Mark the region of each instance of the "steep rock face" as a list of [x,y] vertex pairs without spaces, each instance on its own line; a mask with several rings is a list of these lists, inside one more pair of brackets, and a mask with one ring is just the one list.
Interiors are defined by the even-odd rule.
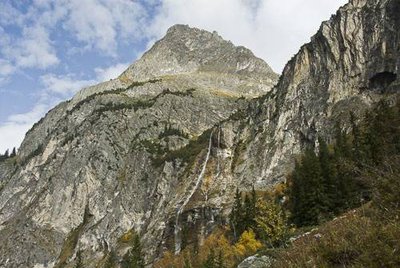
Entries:
[[[19,152],[14,166],[0,167],[0,267],[73,267],[77,251],[81,251],[86,268],[101,265],[112,250],[120,259],[129,247],[132,230],[140,232],[149,262],[164,248],[179,248],[181,244],[181,233],[187,218],[198,214],[204,219],[192,221],[198,226],[207,225],[208,218],[211,222],[229,202],[230,195],[220,196],[220,191],[233,192],[235,184],[221,177],[223,165],[219,160],[224,149],[220,147],[220,131],[212,129],[241,109],[253,98],[270,91],[277,78],[266,63],[256,57],[247,49],[234,46],[215,34],[179,25],[171,28],[165,37],[117,79],[84,89],[71,100],[60,104],[50,112],[28,132]],[[167,231],[171,228],[176,230],[176,236]],[[217,175],[222,179],[210,184]],[[204,212],[191,214],[186,211],[200,211]]]
[[[338,120],[344,128],[349,127],[350,110],[359,116],[373,103],[382,97],[393,98],[400,90],[400,31],[400,2],[393,0],[353,0],[340,9],[330,20],[323,23],[316,35],[311,38],[311,42],[303,46],[300,50],[287,64],[276,88],[271,92],[250,105],[246,112],[249,116],[245,118],[247,124],[236,137],[236,144],[247,144],[239,157],[243,160],[235,169],[244,187],[254,182],[261,189],[276,182],[284,179],[284,175],[292,168],[294,156],[299,153],[304,146],[316,143],[317,136],[328,138],[332,137],[334,126]],[[222,128],[229,132],[236,122],[232,121]]]

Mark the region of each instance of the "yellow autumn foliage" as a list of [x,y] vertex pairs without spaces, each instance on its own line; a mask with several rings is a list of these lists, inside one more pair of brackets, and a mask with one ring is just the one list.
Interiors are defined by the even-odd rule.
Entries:
[[259,199],[256,205],[258,213],[255,219],[257,226],[257,233],[259,237],[270,245],[274,245],[279,243],[284,238],[288,231],[287,226],[286,218],[282,209],[279,204],[276,204],[273,200],[269,200]]
[[247,231],[244,231],[240,237],[238,242],[234,245],[234,247],[236,254],[242,257],[248,256],[253,254],[259,249],[262,247],[262,243],[256,239],[256,236],[252,229]]
[[246,231],[241,235],[239,241],[235,244],[231,244],[227,237],[228,229],[222,228],[215,231],[205,239],[203,244],[198,249],[197,253],[193,253],[193,246],[186,247],[180,254],[176,255],[170,252],[165,252],[163,257],[154,264],[155,268],[184,268],[185,261],[189,261],[193,268],[201,267],[208,257],[211,251],[214,251],[216,255],[221,254],[224,260],[224,267],[228,268],[235,267],[245,258],[253,254],[262,247],[261,242],[256,239],[255,234],[252,230]]

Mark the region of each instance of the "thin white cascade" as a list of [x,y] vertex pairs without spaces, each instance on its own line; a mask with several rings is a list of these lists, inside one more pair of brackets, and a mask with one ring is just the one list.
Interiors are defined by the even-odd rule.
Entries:
[[198,177],[197,178],[195,186],[192,188],[189,194],[185,199],[181,206],[177,210],[175,226],[174,232],[175,244],[175,254],[179,254],[181,250],[181,229],[182,229],[179,222],[180,216],[182,213],[187,204],[200,185],[204,176],[211,152],[213,130],[210,135],[208,149],[206,157],[200,173]]
[[218,177],[220,174],[220,144],[221,132],[221,128],[219,125],[218,130],[218,134],[217,138],[218,142],[218,148],[217,163],[217,172],[215,177]]

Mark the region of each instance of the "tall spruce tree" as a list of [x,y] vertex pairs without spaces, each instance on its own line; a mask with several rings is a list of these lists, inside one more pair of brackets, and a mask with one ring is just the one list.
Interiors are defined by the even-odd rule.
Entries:
[[226,268],[225,264],[225,260],[223,251],[221,250],[219,250],[218,255],[215,262],[215,267],[218,268]]
[[303,173],[305,176],[304,182],[307,187],[305,193],[305,198],[304,202],[308,208],[305,212],[304,219],[304,223],[307,225],[314,225],[319,223],[321,214],[325,210],[326,198],[325,196],[320,165],[317,157],[313,149],[309,147],[305,153],[302,164],[303,169]]
[[354,112],[350,112],[350,117],[351,131],[353,140],[352,145],[352,151],[353,161],[357,163],[361,163],[365,157],[363,154],[363,147],[364,141],[363,143],[363,138],[360,127],[357,123],[357,118]]
[[243,210],[242,206],[241,193],[237,187],[236,192],[234,199],[234,203],[229,217],[231,228],[232,228],[235,239],[239,239],[238,238],[244,230],[243,225]]
[[132,247],[129,253],[129,268],[145,268],[143,254],[139,235],[135,233],[133,238],[133,242]]
[[76,256],[76,262],[74,268],[84,268],[83,262],[82,259],[82,254],[81,250],[78,250]]
[[216,268],[216,259],[215,252],[213,248],[211,248],[207,258],[204,262],[202,266],[204,268]]
[[334,209],[337,190],[336,175],[336,171],[333,158],[329,151],[328,146],[324,139],[319,138],[319,154],[318,156],[321,169],[322,180],[323,188],[325,196],[324,200],[326,203],[324,204],[326,211],[324,212],[328,213]]
[[256,225],[254,219],[256,214],[256,210],[255,203],[253,203],[253,197],[249,195],[246,195],[244,200],[243,209],[244,213],[243,214],[243,220],[242,218],[243,224],[243,231],[245,230],[254,229],[255,225]]
[[290,177],[291,186],[289,192],[290,204],[291,216],[291,220],[295,225],[300,226],[301,226],[302,222],[302,218],[304,206],[303,207],[304,199],[304,190],[303,177],[301,173],[301,163],[298,161],[295,162],[295,167]]
[[318,158],[312,148],[307,148],[303,156],[300,163],[296,165],[292,176],[293,182],[291,194],[292,210],[292,222],[298,226],[311,225],[315,225],[319,223],[323,214],[326,210],[327,198],[325,193],[320,163]]
[[10,157],[15,157],[16,155],[16,148],[14,147],[10,155]]

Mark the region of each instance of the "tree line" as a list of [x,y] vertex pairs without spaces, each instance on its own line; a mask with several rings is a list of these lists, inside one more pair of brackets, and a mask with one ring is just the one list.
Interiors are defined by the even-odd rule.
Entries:
[[364,177],[366,170],[380,165],[386,156],[400,154],[400,100],[395,105],[391,105],[386,101],[381,101],[358,122],[354,114],[350,113],[350,128],[347,133],[340,125],[336,125],[335,144],[328,145],[323,138],[318,138],[318,147],[308,147],[295,165],[294,170],[289,177],[289,209],[291,213],[290,220],[297,226],[317,225],[321,222],[352,208],[357,207],[371,199],[371,190],[372,182]]
[[5,160],[16,156],[16,152],[17,152],[15,147],[14,147],[11,152],[10,154],[9,149],[6,150],[4,154],[1,154],[0,152],[0,161],[4,161]]

